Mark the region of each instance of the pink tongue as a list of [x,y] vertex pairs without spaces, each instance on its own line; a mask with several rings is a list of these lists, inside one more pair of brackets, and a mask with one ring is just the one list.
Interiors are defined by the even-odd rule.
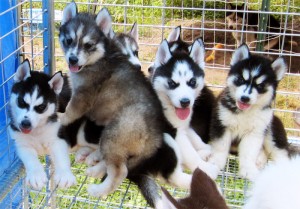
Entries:
[[189,116],[190,112],[190,108],[175,108],[175,110],[176,114],[179,119],[184,120]]
[[21,129],[21,132],[25,134],[27,134],[31,132],[31,129]]
[[77,66],[69,66],[70,71],[73,72],[78,72],[79,70],[79,66],[75,65]]
[[250,106],[250,105],[245,103],[239,102],[237,102],[237,107],[241,110],[245,110],[249,108]]

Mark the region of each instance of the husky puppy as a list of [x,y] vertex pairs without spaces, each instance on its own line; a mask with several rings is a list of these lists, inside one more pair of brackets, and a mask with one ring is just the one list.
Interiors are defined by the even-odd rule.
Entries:
[[[259,13],[244,13],[247,11],[254,11],[246,8],[244,4],[240,6],[238,5],[229,4],[228,9],[235,9],[238,11],[230,12],[226,12],[226,20],[228,28],[232,30],[237,30],[234,32],[232,34],[237,43],[237,46],[240,46],[244,41],[250,49],[255,49],[257,41],[257,34],[254,32],[258,31],[259,19]],[[269,16],[267,28],[267,33],[264,42],[264,50],[269,50],[273,48],[279,44],[280,36],[273,33],[280,33],[280,23],[276,20],[274,16],[270,15]],[[247,32],[250,31],[250,33]]]
[[66,112],[60,115],[62,123],[66,125],[81,117],[85,116],[100,126],[104,126],[100,139],[100,146],[101,162],[86,172],[94,176],[106,172],[107,176],[101,185],[89,185],[88,192],[94,196],[104,196],[114,191],[126,177],[136,183],[151,206],[157,206],[161,201],[157,192],[157,186],[151,176],[158,176],[170,183],[183,188],[189,188],[191,181],[191,176],[182,172],[180,165],[179,151],[173,138],[175,131],[165,118],[158,98],[150,84],[141,71],[137,71],[112,40],[108,39],[102,31],[107,31],[107,23],[99,21],[101,12],[99,12],[95,21],[89,14],[77,13],[76,3],[72,2],[64,9],[62,24],[60,28],[59,39],[67,61],[69,65],[72,91],[72,97],[66,108]]
[[[101,134],[104,126],[97,126],[94,122],[90,120],[86,117],[82,117],[71,124],[66,126],[62,126],[60,130],[60,137],[64,138],[68,143],[72,149],[72,151],[76,151],[75,162],[84,162],[89,165],[95,165],[100,159],[98,147]],[[137,70],[141,70],[141,64],[138,58],[138,30],[137,25],[138,24],[134,23],[130,32],[126,33],[116,33],[111,29],[108,37],[112,39],[117,45],[120,48],[121,52],[127,59]],[[60,108],[59,107],[59,112],[64,112],[66,106],[70,99],[71,95],[71,91],[68,80],[67,80],[65,75],[65,80],[63,89],[60,95],[62,101],[64,101]],[[112,23],[112,19],[106,8],[101,11],[101,17],[100,22],[107,22],[107,27],[111,27]],[[105,15],[102,13],[106,13]]]
[[228,209],[228,208],[224,199],[220,193],[217,187],[215,182],[210,178],[204,172],[197,168],[193,173],[191,187],[189,196],[182,199],[177,200],[172,197],[168,192],[168,191],[162,188],[163,193],[162,198],[164,209],[205,209],[203,208],[212,209]]
[[[199,155],[197,151],[206,157],[210,154],[210,146],[204,143],[199,136],[207,138],[208,132],[210,116],[214,99],[212,93],[204,86],[204,58],[205,52],[204,45],[201,39],[197,39],[192,45],[189,53],[185,53],[174,51],[172,54],[165,39],[159,47],[156,56],[154,65],[155,67],[152,78],[152,84],[162,104],[166,118],[177,130],[176,139],[181,151],[183,163],[185,166],[193,171],[198,167],[204,171],[209,175],[215,175],[216,167],[204,161]],[[194,131],[193,124],[199,132],[199,135]],[[193,115],[195,111],[196,115]],[[215,178],[216,176],[211,176]]]
[[129,33],[116,33],[116,35],[113,31],[111,35],[110,35],[112,39],[115,43],[121,50],[122,52],[127,58],[134,66],[137,70],[141,70],[141,62],[139,61],[138,54],[139,49],[138,42],[138,28],[137,23],[134,23]]
[[283,58],[279,58],[272,62],[268,59],[263,57],[250,54],[249,49],[246,44],[243,44],[233,53],[231,61],[231,68],[228,75],[227,82],[227,86],[219,96],[217,104],[213,111],[211,125],[211,135],[212,155],[209,161],[216,165],[221,169],[225,166],[231,143],[239,143],[238,148],[239,157],[240,175],[247,178],[252,179],[257,175],[258,171],[257,159],[263,148],[269,158],[270,156],[273,160],[289,158],[289,146],[283,125],[279,118],[273,115],[273,111],[271,106],[274,101],[277,87],[279,82],[283,77],[287,69],[286,65]]
[[10,135],[15,140],[18,155],[24,164],[26,171],[26,183],[36,189],[41,189],[47,181],[47,177],[43,167],[38,158],[38,155],[42,155],[49,154],[54,165],[55,170],[54,179],[57,185],[64,188],[69,187],[75,184],[76,180],[70,169],[70,162],[68,153],[68,146],[66,142],[57,136],[60,125],[56,112],[58,100],[57,99],[63,85],[63,79],[60,72],[51,77],[41,72],[31,71],[29,61],[25,60],[18,68],[14,78],[15,83],[12,88],[11,96],[9,102],[10,110],[9,114],[10,118],[10,124],[8,128]]
[[300,208],[299,190],[300,186],[300,181],[299,177],[300,173],[300,157],[298,156],[289,160],[286,160],[275,162],[269,165],[260,173],[255,181],[250,193],[250,196],[243,208],[246,209],[264,209],[268,208],[277,209],[287,208],[292,209],[296,209]]
[[[177,26],[177,27],[173,29],[167,38],[167,40],[169,47],[170,51],[173,52],[175,51],[184,53],[189,54],[190,48],[189,50],[190,45],[182,40],[180,36],[181,32],[181,26]],[[155,62],[148,67],[148,71],[150,75],[150,79],[153,74],[154,69],[155,71],[155,65],[154,67]]]

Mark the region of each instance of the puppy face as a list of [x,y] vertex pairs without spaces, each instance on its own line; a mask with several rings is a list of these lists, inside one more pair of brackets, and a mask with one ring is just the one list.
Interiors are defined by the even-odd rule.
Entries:
[[100,59],[104,56],[105,50],[104,43],[106,39],[105,32],[107,32],[107,28],[111,28],[111,24],[107,23],[111,20],[105,17],[109,16],[107,10],[100,11],[97,17],[89,14],[77,13],[76,3],[70,3],[63,11],[64,15],[63,16],[62,25],[60,28],[59,38],[60,44],[65,54],[65,58],[69,66],[70,71],[75,73],[80,71],[83,66],[93,65]]
[[270,106],[275,96],[276,89],[279,81],[281,80],[283,76],[286,71],[286,66],[282,58],[279,58],[272,63],[271,61],[264,57],[254,56],[250,54],[249,49],[246,45],[242,45],[235,51],[232,57],[231,64],[231,69],[228,76],[227,81],[227,85],[232,98],[236,101],[236,106],[241,110],[246,110],[254,106],[261,108],[268,106]]

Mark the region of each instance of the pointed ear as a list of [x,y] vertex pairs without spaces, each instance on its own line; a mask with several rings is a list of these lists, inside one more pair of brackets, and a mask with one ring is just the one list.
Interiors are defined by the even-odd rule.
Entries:
[[167,63],[172,56],[169,48],[168,43],[166,40],[163,40],[159,47],[157,51],[156,56],[154,63],[154,67],[156,68],[162,65],[163,64]]
[[132,27],[130,32],[129,33],[129,34],[138,44],[138,27],[136,22],[135,22]]
[[52,77],[48,83],[52,89],[53,89],[56,94],[59,94],[61,92],[63,85],[64,81],[61,71],[60,71],[56,73],[52,76]]
[[181,26],[178,26],[172,30],[167,39],[168,42],[173,42],[178,40],[179,39],[180,39],[181,30]]
[[205,64],[204,58],[205,56],[205,49],[204,44],[202,40],[203,39],[196,39],[192,45],[190,51],[190,56],[194,61],[194,62],[200,66],[200,68],[204,70]]
[[177,209],[177,207],[171,202],[175,201],[176,203],[176,201],[168,192],[168,191],[163,188],[162,189],[162,205],[164,209]]
[[31,76],[30,72],[31,70],[30,64],[28,59],[25,59],[19,66],[14,76],[14,81],[17,82],[23,81],[27,79],[27,78]]
[[113,39],[115,36],[116,35],[112,28],[111,28],[108,35],[108,38]]
[[65,7],[63,11],[63,15],[61,23],[62,25],[69,21],[70,19],[74,18],[77,14],[77,7],[75,2],[72,2],[70,3]]
[[272,66],[272,68],[276,75],[277,79],[277,81],[280,81],[284,76],[287,71],[287,66],[283,58],[281,57],[278,58],[273,62],[271,66]]
[[250,56],[250,52],[248,46],[245,44],[243,44],[237,48],[233,54],[231,60],[230,65],[232,66],[236,64],[238,62],[249,58]]
[[97,15],[96,19],[96,23],[100,28],[102,32],[103,32],[106,37],[109,37],[109,33],[112,27],[112,18],[109,12],[108,12],[107,8],[102,8]]

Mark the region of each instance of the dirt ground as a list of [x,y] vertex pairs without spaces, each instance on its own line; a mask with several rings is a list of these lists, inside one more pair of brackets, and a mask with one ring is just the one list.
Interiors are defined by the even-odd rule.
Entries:
[[[172,23],[172,25],[181,25],[183,29],[182,30],[182,39],[190,43],[198,37],[202,37],[205,43],[206,49],[206,56],[208,59],[206,62],[207,66],[215,68],[217,67],[224,68],[228,68],[232,52],[236,48],[234,39],[231,32],[226,32],[218,30],[220,29],[224,30],[226,26],[223,20],[217,20],[213,22],[205,22],[202,26],[200,22],[183,21],[177,23]],[[300,36],[290,37],[292,36],[286,36],[286,40],[283,51],[283,55],[289,67],[289,73],[300,73],[300,67],[298,66],[300,62]],[[145,57],[147,61],[153,61],[157,46],[153,47],[145,45],[141,45],[139,50],[143,53],[141,57]],[[149,42],[154,43],[160,43],[162,35],[161,34],[161,30],[153,28],[151,31],[153,35],[150,38],[141,36],[140,38],[140,42],[145,43]],[[291,28],[293,28],[292,32],[294,35],[296,32],[298,36],[300,34],[300,24],[293,23],[293,27],[289,24],[288,27],[287,34],[291,33]],[[280,47],[278,46],[269,52],[274,53],[278,53]],[[212,49],[218,45],[219,49],[215,50],[214,55],[209,58],[208,57],[212,54]],[[167,38],[168,33],[172,30],[165,29],[164,32],[165,33],[164,37]],[[276,59],[279,55],[268,55],[272,59]],[[186,28],[193,28],[191,29],[184,29]],[[205,30],[201,30],[202,27]]]

